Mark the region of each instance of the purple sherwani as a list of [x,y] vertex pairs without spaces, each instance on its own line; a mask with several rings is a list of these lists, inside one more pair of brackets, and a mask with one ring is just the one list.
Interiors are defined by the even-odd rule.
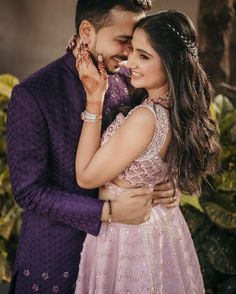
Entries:
[[[15,264],[14,273],[16,284],[16,289],[14,293],[20,294],[37,293],[58,293],[69,294],[74,292],[74,284],[76,280],[81,250],[86,233],[97,235],[101,226],[100,219],[103,202],[97,199],[97,190],[85,190],[77,186],[74,169],[76,150],[82,125],[80,114],[85,108],[85,93],[76,71],[75,64],[75,59],[70,51],[64,56],[35,73],[19,85],[14,88],[8,111],[7,128],[7,136],[8,156],[11,180],[14,195],[17,203],[25,210]],[[126,76],[119,74],[110,77],[109,89],[106,96],[104,109],[111,109],[127,99]]]

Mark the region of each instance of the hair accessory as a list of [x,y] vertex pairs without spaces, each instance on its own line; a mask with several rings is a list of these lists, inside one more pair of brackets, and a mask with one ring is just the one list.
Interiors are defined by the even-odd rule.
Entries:
[[168,24],[166,25],[178,36],[182,39],[186,46],[188,51],[195,57],[197,58],[198,56],[198,49],[195,42],[193,42],[190,40],[183,34],[174,28],[172,25]]

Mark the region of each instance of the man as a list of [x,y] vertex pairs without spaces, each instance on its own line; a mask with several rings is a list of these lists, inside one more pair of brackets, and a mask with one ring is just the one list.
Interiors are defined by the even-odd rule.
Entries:
[[[80,116],[85,107],[85,92],[79,79],[75,64],[76,49],[73,54],[70,50],[67,54],[34,74],[24,81],[14,89],[9,107],[7,123],[7,135],[8,153],[10,172],[13,191],[16,201],[25,211],[15,264],[14,277],[11,287],[11,293],[24,294],[36,292],[45,294],[50,293],[73,293],[78,270],[80,254],[86,233],[97,235],[102,221],[107,219],[109,212],[105,203],[97,198],[97,190],[85,190],[77,186],[74,167],[76,150],[80,134],[82,123]],[[127,101],[127,79],[123,74],[119,73],[120,63],[127,58],[130,48],[130,41],[135,23],[151,8],[151,1],[132,0],[114,1],[79,0],[77,4],[76,19],[76,33],[86,41],[86,34],[92,30],[94,43],[89,45],[93,57],[95,57],[102,52],[108,73],[113,74],[109,79],[109,88],[107,92],[104,113]],[[164,184],[157,187],[158,191],[153,194],[150,188],[134,189],[120,196],[112,213],[116,221],[128,224],[138,224],[143,222],[150,211],[152,198],[154,204],[165,203],[170,206],[177,205],[177,201],[172,198],[173,190],[169,184]]]

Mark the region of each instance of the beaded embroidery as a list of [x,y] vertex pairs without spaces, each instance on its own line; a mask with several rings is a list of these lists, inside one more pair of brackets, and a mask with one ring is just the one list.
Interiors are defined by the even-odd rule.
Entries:
[[108,141],[111,136],[116,132],[127,118],[137,109],[143,107],[148,108],[152,112],[155,117],[156,123],[156,129],[152,141],[142,154],[125,170],[118,176],[118,178],[126,181],[133,185],[138,185],[142,186],[147,185],[155,185],[160,177],[161,176],[165,176],[166,172],[166,164],[161,158],[159,154],[160,151],[163,146],[168,134],[169,130],[169,121],[167,113],[161,105],[154,104],[151,100],[146,99],[142,104],[137,106],[130,111],[125,118],[120,112],[116,117],[116,118],[103,134],[101,144],[103,144]]

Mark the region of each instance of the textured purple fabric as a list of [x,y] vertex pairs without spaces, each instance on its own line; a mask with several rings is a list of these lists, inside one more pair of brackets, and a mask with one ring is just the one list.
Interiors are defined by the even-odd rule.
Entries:
[[[62,293],[69,294],[74,292],[74,285],[77,275],[81,249],[86,233],[98,235],[101,223],[100,219],[103,202],[97,199],[97,190],[85,190],[77,186],[75,176],[75,155],[82,124],[80,113],[85,109],[85,93],[76,71],[75,64],[75,59],[70,51],[62,57],[34,74],[14,88],[8,111],[7,126],[7,135],[8,157],[12,187],[16,201],[24,210],[24,214],[14,271],[16,275],[16,289],[14,293],[20,294],[37,293]],[[109,77],[109,88],[105,100],[105,111],[115,108],[118,103],[123,103],[127,98],[127,77],[123,74],[119,74]]]

